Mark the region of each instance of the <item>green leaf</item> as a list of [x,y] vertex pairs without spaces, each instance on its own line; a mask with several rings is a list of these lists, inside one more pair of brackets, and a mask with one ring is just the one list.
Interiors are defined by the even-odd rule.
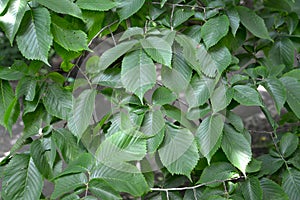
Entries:
[[290,200],[295,200],[299,199],[300,193],[300,171],[293,168],[289,168],[288,171],[287,169],[283,175],[282,186],[284,190],[288,195]]
[[14,99],[14,93],[11,86],[8,81],[2,80],[0,80],[0,124],[4,126],[4,115],[6,110]]
[[212,94],[210,100],[211,98],[211,102],[212,108],[214,113],[216,113],[224,109],[225,109],[228,104],[227,102],[226,89],[224,85],[222,84],[220,84],[220,86],[216,88]]
[[64,48],[69,51],[75,51],[88,50],[87,41],[87,36],[83,31],[79,30],[73,30],[67,29],[56,24],[52,23],[52,32],[54,39],[54,41]]
[[299,170],[300,170],[300,150],[298,147],[297,151],[293,154],[293,157],[288,160],[288,163],[293,165],[293,166]]
[[[11,44],[12,46],[14,38],[19,29],[21,22],[26,10],[27,6],[27,0],[10,0],[8,6],[8,8],[4,15],[1,14],[0,21],[0,26],[5,33]],[[6,0],[3,1],[1,1],[2,6],[6,5],[9,2]],[[0,8],[1,13],[4,9],[4,7]]]
[[20,50],[23,56],[27,58],[27,59],[40,60],[49,65],[48,60],[48,56],[53,37],[52,36],[50,30],[50,25],[51,21],[50,14],[48,10],[44,8],[37,8],[31,10],[29,14],[31,18],[27,17],[28,21],[26,25],[18,34],[17,38],[17,43]]
[[262,106],[262,104],[261,99],[258,92],[254,89],[247,85],[237,85],[233,87],[234,91],[234,96],[233,98],[238,102],[243,105],[248,106]]
[[218,145],[220,145],[218,141],[222,138],[222,132],[224,124],[224,117],[220,114],[213,114],[215,115],[211,115],[203,120],[197,130],[195,136],[199,145],[199,148],[202,155],[207,158],[208,162],[209,164],[211,159],[211,158],[216,151],[219,147]]
[[252,153],[251,150],[251,145],[248,141],[243,134],[239,133],[229,126],[225,124],[222,142],[222,148],[228,159],[232,164],[236,167],[245,175],[246,168],[248,164],[251,160]]
[[[0,78],[4,80],[20,80],[24,75],[25,74],[17,69],[15,69],[17,68],[13,66],[11,67],[0,67]],[[26,64],[25,66],[27,67]]]
[[300,85],[298,80],[297,82],[297,79],[289,77],[283,77],[279,79],[282,82],[286,89],[287,93],[287,102],[290,107],[296,116],[300,119]]
[[227,111],[226,116],[226,121],[227,119],[229,123],[239,132],[243,132],[244,130],[244,125],[243,121],[240,116],[239,116],[233,112],[231,111]]
[[230,178],[238,177],[239,175],[236,169],[230,164],[226,162],[215,162],[205,168],[202,173],[199,180],[196,184],[199,184],[212,182],[216,181],[215,183],[209,184],[206,186],[212,187],[216,187],[222,184],[222,183],[220,180],[232,179]]
[[17,120],[19,116],[20,112],[20,105],[17,97],[15,97],[10,103],[8,107],[7,107],[5,111],[4,116],[3,123],[4,121],[4,126],[9,132],[11,136],[12,134],[12,127],[14,123],[16,123]]
[[267,39],[272,41],[272,39],[270,37],[267,29],[263,19],[259,16],[252,10],[243,6],[238,6],[237,9],[238,12],[240,17],[241,22],[253,35],[263,39]]
[[30,153],[35,164],[37,168],[40,172],[45,178],[49,179],[53,177],[53,172],[52,168],[54,160],[51,153],[54,151],[51,146],[52,145],[51,140],[47,138],[48,139],[42,139],[33,141],[30,146]]
[[165,126],[161,131],[152,137],[148,139],[147,140],[147,149],[148,153],[153,155],[154,154],[155,154],[157,150],[163,141],[165,133]]
[[170,126],[166,126],[166,132],[165,137],[163,145],[159,148],[158,152],[163,165],[166,167],[171,174],[181,174],[185,175],[190,178],[191,171],[193,170],[197,163],[199,158],[198,150],[196,142],[195,142],[193,134],[187,129],[180,129]]
[[178,94],[183,91],[185,91],[189,84],[192,74],[192,70],[189,66],[187,62],[184,60],[180,54],[175,54],[173,55],[172,64],[172,68],[171,68],[163,66],[162,65],[161,74],[162,83],[173,92],[177,93]]
[[26,101],[33,101],[36,93],[36,89],[37,81],[35,78],[27,76],[26,76],[21,79],[20,79],[16,88],[16,95],[18,98],[24,95]]
[[51,199],[57,199],[64,194],[65,194],[79,187],[85,187],[88,181],[86,175],[82,173],[78,174],[74,174],[61,177],[55,180],[55,185],[54,190],[51,196]]
[[281,153],[285,158],[288,157],[295,152],[298,147],[299,141],[299,139],[297,135],[289,132],[283,135],[280,141],[279,148]]
[[119,9],[117,11],[120,17],[120,21],[122,21],[128,18],[134,14],[144,5],[145,1],[146,0],[117,0],[117,1],[119,4]]
[[82,92],[77,98],[73,100],[74,103],[72,107],[71,115],[68,121],[68,127],[71,132],[76,136],[78,140],[80,140],[84,132],[90,124],[92,117],[94,111],[96,94],[96,90],[91,89],[87,89]]
[[141,196],[149,190],[149,188],[145,179],[141,172],[133,165],[126,163],[122,163],[118,162],[120,163],[115,163],[111,166],[104,165],[100,164],[93,170],[90,176],[91,179],[97,178],[105,180],[107,182],[114,187],[114,189],[120,192],[126,192],[134,196]]
[[229,21],[226,15],[222,15],[217,17],[209,19],[202,27],[201,30],[201,36],[203,39],[207,49],[208,49],[216,44],[228,33],[229,27]]
[[151,110],[145,114],[142,125],[140,129],[140,131],[147,135],[148,136],[153,136],[161,132],[164,128],[165,124],[165,120],[163,115],[161,111],[159,110]]
[[121,80],[124,85],[124,86],[128,91],[132,92],[138,96],[142,103],[143,101],[143,97],[145,93],[155,85],[156,81],[156,71],[154,63],[142,49],[140,49],[130,53],[125,56],[122,62],[121,76]]
[[115,162],[120,162],[142,160],[146,153],[146,140],[140,132],[129,130],[125,131],[123,130],[118,132],[117,132],[112,135],[104,140],[96,151],[95,156],[99,162],[106,164],[108,166],[112,165],[113,168]]
[[231,31],[233,35],[234,36],[235,36],[237,31],[239,27],[240,22],[240,18],[238,13],[236,9],[235,8],[231,8],[227,10],[226,9],[226,13],[230,23]]
[[96,0],[98,1],[90,0],[80,0],[76,1],[76,4],[82,9],[98,11],[105,11],[109,10],[113,8],[117,5],[116,3],[110,0]]
[[172,91],[165,87],[158,87],[154,92],[152,96],[152,103],[155,105],[161,105],[170,104],[176,100],[177,98],[175,94]]
[[144,31],[143,28],[137,27],[131,27],[127,29],[122,35],[119,40],[120,41],[127,40],[125,39],[130,39],[131,37],[138,36],[142,36],[144,35]]
[[10,160],[9,164],[5,167],[2,185],[2,198],[5,200],[28,199],[39,199],[42,191],[43,186],[43,182],[42,177],[35,165],[32,159],[29,155],[23,154],[17,154]]
[[48,113],[61,119],[68,119],[70,116],[72,112],[72,104],[73,106],[72,99],[72,93],[59,86],[55,84],[49,84],[47,88],[46,87],[45,95],[43,98],[43,103]]
[[266,175],[271,175],[273,174],[281,168],[284,163],[284,162],[281,158],[277,158],[273,157],[268,154],[266,154],[256,158],[260,161],[262,161],[261,169],[259,175],[259,176]]
[[270,61],[271,59],[274,64],[274,65],[278,65],[283,64],[290,69],[294,66],[294,54],[295,48],[293,43],[290,39],[286,38],[282,38],[281,40],[275,42],[275,44],[274,44],[269,52],[269,55]]
[[2,0],[0,3],[0,14],[4,11],[9,2],[9,0]]
[[269,78],[264,80],[266,81],[261,84],[266,88],[266,89],[269,93],[273,99],[274,100],[277,112],[280,113],[281,109],[282,109],[287,98],[286,89],[284,86],[278,79],[274,78]]
[[[217,67],[217,63],[213,59],[211,55],[207,52],[203,45],[199,45],[196,52],[196,58],[200,65],[200,72],[199,69],[195,69],[198,73],[200,75],[202,73],[209,77],[215,77],[218,69]],[[216,57],[221,54],[216,53],[215,56]],[[224,60],[223,63],[228,61]],[[226,55],[222,55],[222,57],[227,55],[225,54]],[[221,61],[220,59],[219,61]],[[222,67],[224,67],[223,65]]]
[[118,192],[115,191],[112,186],[109,185],[106,181],[99,179],[93,179],[89,182],[88,187],[89,185],[89,191],[97,197],[103,200],[120,199],[122,199]]
[[284,191],[283,188],[273,181],[267,178],[262,178],[260,181],[260,185],[263,191],[263,200],[270,200],[268,199],[277,200],[287,200],[289,199],[287,195]]
[[129,51],[137,42],[136,40],[131,40],[133,41],[129,41],[123,42],[108,50],[104,52],[100,58],[98,65],[98,72],[104,70],[117,60],[117,59]]
[[[209,53],[215,64],[218,72],[220,74],[230,65],[232,60],[232,56],[229,50],[225,47],[224,46],[222,47],[215,46],[209,50]],[[204,70],[203,72],[205,73]]]
[[210,97],[213,92],[213,90],[215,86],[214,80],[207,77],[203,75],[200,75],[200,77],[198,74],[194,75],[188,88],[186,92],[186,99],[188,103],[190,108],[193,107],[197,107],[197,106],[205,104]]
[[104,86],[115,88],[120,88],[123,86],[121,82],[121,69],[119,68],[109,68],[103,71],[104,72],[99,73],[92,79],[92,83],[95,83]]
[[192,10],[193,11],[189,10],[179,9],[174,13],[172,25],[174,29],[175,28],[179,26],[186,21],[191,17],[194,15],[194,11]]
[[55,12],[62,14],[67,14],[81,19],[82,18],[82,14],[80,9],[76,4],[71,1],[67,0],[58,0],[60,1],[54,0],[37,0],[38,3],[42,5]]
[[157,62],[167,66],[170,67],[171,67],[172,52],[171,45],[161,38],[152,36],[154,37],[149,37],[145,39],[140,40],[141,44],[143,48],[150,57]]
[[54,131],[53,130],[51,137],[53,140],[56,146],[60,151],[64,159],[68,164],[69,162],[69,161],[73,160],[83,151],[80,147],[77,142],[77,140],[71,132],[66,129],[59,129]]
[[241,183],[241,188],[244,198],[248,200],[255,200],[262,199],[263,196],[263,192],[259,182],[258,178],[254,177],[250,177],[252,178],[247,178],[247,180],[246,181]]

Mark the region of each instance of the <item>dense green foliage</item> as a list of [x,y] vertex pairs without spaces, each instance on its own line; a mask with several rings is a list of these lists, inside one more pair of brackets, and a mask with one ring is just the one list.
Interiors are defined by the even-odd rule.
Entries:
[[[11,149],[10,154],[1,162],[2,200],[25,199],[119,199],[129,195],[146,199],[286,199],[297,200],[300,195],[300,166],[299,129],[294,127],[279,134],[277,130],[286,125],[294,124],[299,125],[300,113],[300,71],[296,53],[300,51],[300,0],[257,0],[246,6],[238,0],[185,0],[76,0],[0,0],[0,27],[12,45],[16,45],[28,62],[17,60],[10,66],[0,66],[0,123],[12,135],[12,126],[20,115],[24,124],[23,134]],[[252,143],[250,131],[245,128],[241,117],[231,111],[239,105],[259,107],[264,113],[273,130],[268,132],[272,141],[269,153],[254,158],[251,148]],[[263,102],[257,86],[263,86],[271,96],[280,119],[275,118]],[[99,120],[95,115],[98,96],[105,96],[112,104],[110,112],[102,114]],[[100,55],[91,48],[99,38],[110,38],[115,45]],[[45,197],[42,193],[44,179],[54,184],[54,190],[51,195]],[[52,71],[52,56],[61,57],[60,70]],[[86,63],[82,61],[88,53],[93,54]]]

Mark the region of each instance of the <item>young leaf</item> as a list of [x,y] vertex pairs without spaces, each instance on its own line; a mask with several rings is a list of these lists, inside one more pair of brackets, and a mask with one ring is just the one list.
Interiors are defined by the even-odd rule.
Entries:
[[228,159],[232,164],[236,167],[244,174],[245,174],[247,165],[251,160],[252,153],[251,150],[251,145],[248,141],[243,134],[239,133],[232,128],[228,125],[224,125],[224,132],[222,142],[222,148]]
[[120,192],[126,192],[134,196],[141,196],[149,190],[149,187],[144,177],[140,171],[133,165],[131,164],[118,162],[110,166],[101,164],[94,168],[90,176],[91,179],[97,178],[104,180],[108,183],[114,187],[114,189]]
[[259,16],[252,10],[243,6],[238,6],[237,9],[238,12],[240,17],[241,22],[253,35],[263,39],[273,40],[270,37],[267,29],[263,19]]
[[224,117],[220,114],[213,114],[215,115],[211,115],[203,120],[197,130],[195,136],[199,145],[199,148],[202,155],[207,158],[209,164],[211,158],[219,146],[215,146],[220,144],[218,144],[218,142],[222,136],[222,132],[224,124]]
[[[8,8],[4,15],[1,14],[3,12],[0,12],[1,15],[0,18],[0,26],[5,33],[11,44],[12,46],[14,38],[19,29],[21,22],[26,10],[27,6],[27,0],[10,0],[8,6]],[[0,5],[4,6],[1,9],[1,7],[0,6],[0,11],[5,9],[4,7],[8,2],[9,1],[1,1]]]
[[195,74],[192,79],[190,85],[187,90],[186,93],[186,98],[190,108],[199,106],[204,104],[210,97],[213,91],[215,84],[213,79],[208,78],[203,75],[201,75]]
[[293,168],[288,168],[283,175],[282,186],[284,190],[288,195],[290,200],[295,200],[299,199],[300,193],[300,171]]
[[279,114],[281,110],[282,109],[287,98],[286,89],[282,83],[278,79],[274,78],[269,78],[264,80],[266,81],[261,84],[265,87],[272,97],[275,103],[276,109]]
[[185,175],[190,178],[190,174],[196,165],[198,161],[199,157],[197,146],[192,133],[187,129],[178,129],[170,126],[166,126],[166,132],[164,142],[158,151],[161,160],[163,164],[168,170],[172,174],[181,174]]
[[244,182],[241,183],[241,188],[244,198],[248,200],[255,200],[262,199],[262,189],[259,182],[258,178],[254,177],[250,177],[252,178],[249,178]]
[[84,90],[79,96],[79,97],[74,100],[73,99],[73,104],[72,108],[71,115],[68,121],[68,127],[71,132],[76,136],[78,140],[80,140],[84,132],[90,124],[95,105],[96,91],[97,90],[89,89],[88,90]]
[[67,0],[58,0],[60,1],[54,0],[37,0],[38,3],[46,7],[55,12],[62,14],[67,14],[81,19],[82,18],[82,14],[80,9],[76,4],[71,1]]
[[261,98],[260,97],[258,91],[254,89],[249,86],[245,85],[237,85],[233,87],[234,91],[234,96],[233,98],[238,102],[243,105],[248,106],[262,106]]
[[75,51],[75,52],[83,50],[88,50],[87,41],[87,36],[83,31],[79,30],[73,30],[67,29],[58,25],[54,23],[52,23],[52,32],[54,39],[54,41],[65,49],[69,51]]
[[290,156],[293,152],[294,153],[297,148],[298,148],[299,140],[298,136],[295,134],[288,132],[283,135],[280,141],[279,148],[281,153],[285,158]]
[[235,8],[231,8],[227,10],[226,13],[230,23],[231,31],[233,35],[234,36],[235,36],[237,31],[239,27],[240,22],[240,18],[238,13],[236,9]]
[[55,185],[53,193],[51,195],[51,199],[57,199],[64,194],[65,194],[79,187],[85,187],[88,181],[86,175],[82,173],[79,174],[73,174],[61,177],[55,180]]
[[9,163],[5,168],[3,175],[2,184],[2,191],[1,195],[4,200],[25,199],[39,199],[42,191],[43,185],[43,180],[41,175],[35,165],[32,159],[29,155],[23,154],[17,154],[11,159]]
[[278,65],[283,64],[290,69],[292,69],[294,65],[294,54],[295,48],[293,43],[290,39],[286,38],[284,38],[278,41],[274,44],[269,52],[269,55],[270,61],[271,59],[274,64],[274,65]]
[[144,5],[145,1],[146,0],[117,0],[117,1],[119,5],[118,7],[119,7],[118,11],[117,11],[120,17],[120,21],[122,21],[128,18],[134,14]]
[[201,36],[203,39],[207,49],[208,49],[218,43],[220,39],[221,39],[228,33],[229,27],[229,21],[226,15],[222,15],[217,17],[209,19],[202,27],[201,30]]
[[145,114],[144,118],[140,131],[147,135],[147,136],[151,136],[155,135],[159,133],[164,129],[165,123],[164,117],[161,111],[159,110],[153,110],[155,111],[150,111]]
[[120,200],[122,199],[118,192],[115,191],[111,185],[110,185],[105,181],[101,179],[92,179],[88,184],[89,187],[89,191],[97,197],[103,200],[108,200],[115,199],[113,200],[120,199]]
[[45,96],[43,98],[43,103],[48,113],[61,119],[67,119],[70,117],[73,103],[72,102],[72,93],[59,86],[56,84],[49,84],[45,92]]
[[99,72],[106,69],[108,67],[120,57],[129,51],[137,42],[136,40],[133,40],[129,41],[123,42],[108,50],[104,52],[100,58],[98,65],[98,72]]
[[263,191],[263,200],[270,200],[268,199],[277,200],[287,200],[289,199],[287,195],[284,191],[283,188],[273,181],[267,178],[262,178],[260,181],[260,185]]
[[23,56],[27,58],[27,59],[40,60],[49,65],[48,60],[48,55],[53,38],[50,31],[50,26],[51,20],[49,11],[45,8],[38,8],[30,10],[30,18],[26,18],[29,20],[26,27],[19,32],[17,38],[17,43],[20,50]]
[[296,116],[300,119],[300,85],[298,80],[297,82],[297,79],[289,77],[283,77],[279,79],[282,82],[286,89],[287,93],[287,102],[290,107]]
[[215,162],[205,168],[202,173],[199,180],[196,184],[202,183],[206,183],[216,181],[218,181],[218,182],[212,184],[206,185],[210,187],[215,187],[221,185],[222,183],[218,180],[224,180],[236,177],[240,176],[239,175],[237,171],[230,163],[224,162]]
[[126,55],[123,60],[122,64],[121,75],[121,80],[123,84],[126,89],[127,90],[134,93],[135,94],[139,97],[141,102],[143,102],[143,97],[145,93],[155,85],[156,81],[156,71],[154,63],[142,49],[140,49]]
[[105,11],[109,10],[113,8],[117,5],[116,3],[110,0],[96,0],[98,1],[90,0],[80,0],[76,1],[76,4],[82,9],[97,11]]
[[173,55],[172,64],[172,68],[167,67],[163,66],[162,67],[161,73],[162,83],[173,92],[177,93],[178,94],[183,91],[185,91],[188,86],[189,83],[192,75],[192,70],[189,66],[187,62],[184,60],[180,54],[175,54]]
[[162,105],[169,104],[173,102],[177,99],[176,95],[170,90],[168,88],[162,87],[158,87],[154,92],[152,96],[152,103],[155,105]]
[[158,37],[149,37],[140,41],[143,48],[150,57],[157,62],[167,66],[170,67],[171,67],[172,51],[170,44]]

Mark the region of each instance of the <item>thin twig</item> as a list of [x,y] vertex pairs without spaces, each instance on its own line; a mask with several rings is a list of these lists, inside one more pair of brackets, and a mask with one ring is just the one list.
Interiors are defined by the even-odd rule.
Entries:
[[110,27],[119,21],[117,20],[115,20],[115,21],[111,23],[106,26],[105,26],[101,29],[100,30],[92,39],[89,43],[88,46],[92,45],[91,44],[94,40],[96,38],[106,29]]
[[172,4],[172,8],[170,20],[170,26],[172,32],[173,30],[173,18],[174,14],[175,6],[176,5]]
[[246,178],[243,176],[238,176],[240,177],[226,179],[224,180],[216,180],[200,184],[193,186],[186,187],[174,188],[150,188],[151,191],[166,191],[164,192],[171,191],[178,191],[189,190],[193,190],[200,187],[211,184],[216,183],[220,183],[230,181],[235,181]]

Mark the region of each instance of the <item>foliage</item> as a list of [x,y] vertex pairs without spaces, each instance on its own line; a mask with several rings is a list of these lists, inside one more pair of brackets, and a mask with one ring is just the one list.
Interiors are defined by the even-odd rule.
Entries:
[[[1,197],[5,200],[22,199],[120,199],[127,195],[149,199],[298,199],[300,195],[300,167],[299,130],[294,129],[278,134],[281,126],[292,124],[299,125],[300,113],[300,69],[296,58],[300,48],[300,0],[274,0],[256,1],[248,7],[238,0],[197,1],[167,0],[150,1],[146,0],[76,0],[1,0],[0,5],[0,27],[12,45],[16,45],[28,62],[17,60],[10,66],[0,66],[0,124],[12,134],[12,126],[20,116],[25,125],[22,135],[11,149],[10,153],[0,164],[2,187]],[[269,153],[255,157],[251,149],[252,144],[250,131],[245,128],[242,119],[231,110],[240,105],[259,107],[264,113],[272,129],[269,134],[273,142]],[[258,86],[263,86],[273,99],[280,120],[276,119],[265,105],[258,90]],[[98,96],[105,96],[112,104],[111,110],[97,120]],[[97,40],[112,37],[113,47],[100,54],[91,51]],[[54,190],[49,197],[42,193],[44,179],[54,185]],[[51,58],[53,54],[62,59],[59,71],[53,71]],[[87,53],[93,54],[84,62]],[[283,109],[287,114],[281,115]]]

